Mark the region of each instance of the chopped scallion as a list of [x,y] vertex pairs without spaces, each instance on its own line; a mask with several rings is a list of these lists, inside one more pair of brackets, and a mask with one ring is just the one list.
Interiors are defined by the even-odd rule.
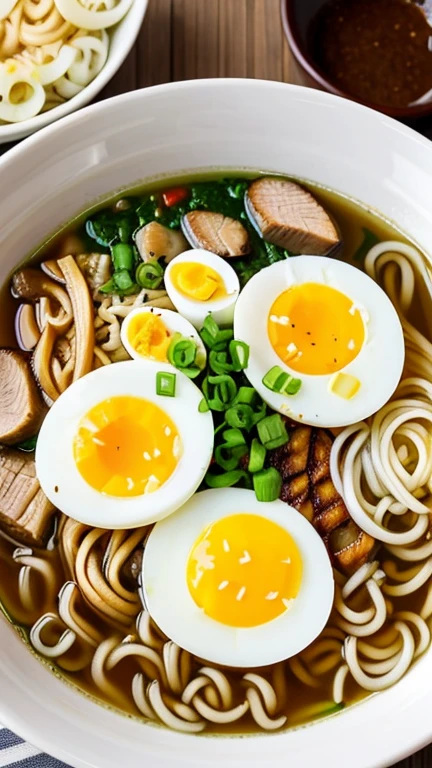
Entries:
[[259,437],[263,445],[269,450],[277,448],[287,443],[288,441],[288,434],[284,423],[281,417],[277,412],[258,421],[257,428]]
[[134,252],[132,246],[125,243],[117,243],[111,247],[111,255],[115,271],[127,270],[129,273],[132,269],[134,264]]
[[229,471],[236,469],[238,466],[240,458],[246,454],[248,449],[246,443],[240,444],[232,445],[227,442],[216,447],[214,456],[217,464],[224,470]]
[[247,472],[239,469],[235,469],[218,475],[208,472],[204,478],[208,487],[213,488],[231,487],[243,480],[245,488],[251,488],[251,483],[250,478]]
[[261,470],[253,475],[253,484],[257,500],[263,502],[270,502],[279,498],[282,485],[282,479],[280,474],[276,468],[270,467],[271,468]]
[[233,370],[233,365],[228,360],[228,356],[226,351],[218,351],[211,349],[209,355],[209,363],[210,367],[215,374],[222,374],[230,372]]
[[161,265],[157,261],[141,263],[136,270],[136,281],[140,287],[151,290],[159,287],[162,282],[164,273]]
[[165,396],[174,397],[176,389],[176,374],[169,372],[159,371],[156,375],[156,393],[161,396]]
[[235,401],[237,403],[252,405],[256,399],[257,395],[256,391],[253,387],[245,386],[241,386],[238,391]]
[[232,360],[233,371],[239,372],[243,370],[247,367],[249,359],[249,354],[250,352],[249,345],[244,342],[237,340],[232,339],[229,344],[229,350]]
[[200,402],[198,407],[198,411],[201,413],[204,413],[209,411],[210,409],[207,401],[205,397],[203,397]]
[[280,394],[293,395],[297,394],[300,389],[302,384],[301,380],[292,376],[281,368],[280,366],[276,365],[269,370],[262,380],[262,383],[270,390]]
[[266,452],[266,448],[261,444],[257,438],[254,438],[252,441],[250,452],[248,467],[248,471],[251,473],[255,473],[260,471],[263,469],[265,460]]
[[225,417],[227,422],[230,426],[249,430],[253,424],[253,409],[249,405],[240,403],[232,406],[226,411]]
[[192,339],[183,337],[180,333],[175,333],[167,351],[167,356],[170,363],[178,368],[186,368],[194,363],[197,351],[197,343]]

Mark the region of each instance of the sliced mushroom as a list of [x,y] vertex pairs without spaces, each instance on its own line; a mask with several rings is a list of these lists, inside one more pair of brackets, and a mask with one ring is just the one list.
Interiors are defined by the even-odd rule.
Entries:
[[168,228],[156,221],[152,221],[141,228],[135,234],[135,243],[141,257],[144,262],[162,259],[167,263],[188,248],[188,244],[183,234],[179,231]]
[[331,218],[310,192],[294,182],[264,176],[250,184],[245,199],[246,210],[253,224],[267,241],[297,254],[324,255],[333,249],[341,241],[338,232]]
[[143,552],[143,546],[135,550],[125,562],[122,567],[121,570],[122,581],[129,590],[138,590],[138,580],[142,570]]
[[66,287],[72,304],[75,329],[75,365],[73,375],[73,382],[92,370],[95,343],[94,336],[94,307],[87,283],[73,256],[65,256],[58,263],[66,282]]
[[41,333],[37,323],[34,308],[31,304],[21,304],[17,311],[15,319],[15,331],[19,346],[23,351],[32,351],[38,343]]
[[225,258],[240,256],[250,253],[250,245],[248,233],[241,222],[219,213],[201,210],[196,210],[190,212],[183,217],[182,222],[183,231],[190,244],[195,248],[202,248]]
[[6,448],[0,448],[0,528],[15,540],[30,546],[40,547],[44,545],[50,530],[55,508],[49,501],[41,489],[36,476],[35,463],[32,457],[17,450]]
[[60,269],[58,266],[58,262],[54,259],[40,263],[41,268],[45,274],[55,281],[63,285],[66,283]]
[[24,353],[17,350],[0,349],[0,442],[9,445],[25,440],[35,435],[41,424],[43,417],[43,404],[36,383],[33,378],[28,360]]
[[57,336],[54,328],[48,324],[45,328],[35,350],[32,360],[32,367],[35,378],[46,398],[47,405],[50,405],[59,397],[60,393],[53,378],[52,373],[51,366],[53,351]]
[[350,573],[356,570],[365,562],[369,559],[376,545],[375,540],[362,530],[350,519],[348,522],[334,529],[330,534],[328,540],[328,544],[331,554],[339,568],[346,573]]
[[76,261],[88,284],[93,295],[97,293],[99,288],[103,285],[110,279],[112,268],[112,261],[109,254],[90,253],[92,254],[80,254],[76,256]]
[[51,309],[46,311],[46,321],[55,327],[59,334],[65,333],[71,325],[73,319],[71,302],[65,289],[55,281],[49,278],[40,270],[29,268],[24,268],[13,275],[12,286],[13,295],[17,298],[21,298],[33,302],[40,300],[42,298],[48,298],[53,300],[60,305],[60,311],[56,314],[50,314]]

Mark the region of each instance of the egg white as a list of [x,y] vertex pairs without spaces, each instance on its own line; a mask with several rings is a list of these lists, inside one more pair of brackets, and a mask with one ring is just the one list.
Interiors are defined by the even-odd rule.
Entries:
[[[171,513],[187,501],[201,483],[211,459],[214,439],[213,420],[210,412],[201,413],[197,410],[203,394],[188,377],[167,364],[139,361],[118,362],[98,369],[72,384],[54,404],[46,416],[39,434],[36,451],[36,473],[44,493],[53,504],[65,514],[87,525],[111,529],[118,529],[138,527],[157,521]],[[176,426],[182,443],[182,454],[172,475],[153,493],[130,497],[117,497],[104,494],[91,487],[83,478],[77,468],[73,454],[73,442],[80,420],[91,409],[104,400],[116,396],[132,396],[144,398],[154,403],[167,413]],[[176,373],[176,397],[156,395],[156,375],[158,371]]]
[[[334,586],[332,567],[323,542],[312,526],[298,511],[279,500],[269,503],[258,502],[253,491],[237,488],[225,488],[204,491],[196,494],[173,515],[157,524],[150,534],[145,546],[142,570],[142,590],[144,604],[153,619],[163,632],[181,647],[198,656],[211,662],[236,667],[251,667],[267,665],[289,658],[299,652],[313,641],[325,626],[333,604]],[[189,591],[186,578],[186,569],[189,553],[197,538],[208,525],[222,518],[239,512],[257,514],[280,525],[292,535],[300,551],[303,565],[303,574],[299,593],[288,610],[275,619],[259,626],[248,628],[235,628],[216,621],[204,613],[196,604]]]
[[[177,310],[199,330],[202,328],[205,318],[211,313],[216,322],[221,325],[231,324],[234,316],[234,309],[240,289],[238,276],[230,264],[218,255],[203,249],[192,249],[182,253],[173,259],[167,267],[164,276],[165,287],[169,297]],[[173,266],[183,262],[203,264],[215,270],[224,282],[226,291],[228,295],[219,300],[211,301],[200,301],[189,298],[179,291],[172,282],[171,273]]]
[[[251,383],[270,407],[294,419],[314,426],[331,427],[346,426],[366,418],[381,408],[389,399],[398,385],[403,370],[405,350],[402,327],[394,306],[381,287],[363,272],[349,264],[325,257],[303,255],[278,262],[262,270],[250,280],[242,291],[236,305],[234,321],[234,336],[250,345],[249,363],[245,373]],[[348,401],[332,392],[329,387],[332,374],[313,375],[296,372],[281,360],[270,343],[267,327],[268,317],[272,304],[279,295],[290,287],[310,282],[325,284],[338,290],[352,299],[362,314],[365,324],[365,341],[357,357],[340,370],[357,378],[361,384],[358,393]],[[300,391],[294,396],[281,395],[273,392],[263,385],[262,378],[276,364],[303,382]]]
[[151,307],[141,307],[131,311],[124,320],[121,327],[121,340],[123,345],[131,357],[136,360],[146,360],[151,361],[157,365],[159,361],[153,359],[139,353],[132,345],[128,336],[130,323],[138,314],[150,313],[160,317],[168,331],[172,334],[178,332],[184,337],[192,339],[197,345],[198,367],[204,368],[206,361],[206,351],[201,338],[192,324],[187,319],[177,312],[168,309]]

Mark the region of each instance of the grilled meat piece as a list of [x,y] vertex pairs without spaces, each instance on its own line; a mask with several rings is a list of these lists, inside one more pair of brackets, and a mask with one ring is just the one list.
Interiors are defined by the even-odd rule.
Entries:
[[46,540],[55,509],[42,490],[36,475],[34,459],[29,455],[17,450],[2,447],[0,451],[0,528],[11,537],[19,542],[30,546],[39,547],[43,546]]
[[335,225],[327,213],[310,192],[298,184],[288,180],[271,177],[262,177],[252,182],[249,186],[245,199],[246,209],[251,220],[261,232],[264,240],[299,254],[325,255],[339,244],[340,238]]
[[250,244],[248,234],[241,222],[219,213],[202,210],[193,210],[185,215],[182,220],[182,228],[185,236],[193,248],[203,248],[225,258],[247,255],[250,251]]
[[290,439],[287,444],[271,452],[269,460],[271,465],[278,469],[282,477],[281,499],[303,513],[313,524],[323,539],[335,566],[346,572],[354,571],[367,560],[375,544],[374,539],[360,530],[350,517],[344,502],[333,484],[330,473],[330,456],[333,439],[331,434],[324,429],[297,424],[287,420],[287,427],[290,433]]

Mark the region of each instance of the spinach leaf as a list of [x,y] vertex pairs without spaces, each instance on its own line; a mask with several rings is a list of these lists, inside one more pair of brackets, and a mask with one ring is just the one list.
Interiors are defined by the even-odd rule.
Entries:
[[86,233],[100,245],[106,248],[117,243],[132,243],[132,236],[139,223],[135,208],[131,207],[130,209],[116,213],[109,209],[97,212],[86,221]]
[[367,254],[371,248],[379,242],[379,237],[373,232],[367,228],[363,227],[362,229],[363,235],[363,240],[361,244],[354,253],[353,258],[354,261],[363,262]]

